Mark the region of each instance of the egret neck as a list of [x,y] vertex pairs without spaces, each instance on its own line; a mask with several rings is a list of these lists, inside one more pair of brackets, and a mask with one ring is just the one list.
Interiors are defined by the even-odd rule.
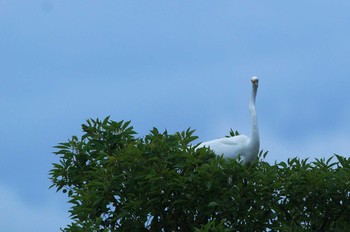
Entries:
[[259,150],[260,141],[259,137],[259,133],[257,117],[256,112],[255,103],[257,92],[258,87],[258,83],[257,82],[253,82],[252,85],[252,93],[249,105],[250,114],[251,114],[252,132],[250,143],[251,147],[255,145],[258,149]]

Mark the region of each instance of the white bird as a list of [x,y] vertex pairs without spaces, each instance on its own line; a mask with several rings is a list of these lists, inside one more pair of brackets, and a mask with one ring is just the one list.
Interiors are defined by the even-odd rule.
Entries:
[[236,159],[240,157],[242,164],[252,163],[256,160],[259,152],[259,147],[260,143],[258,125],[255,105],[255,101],[259,82],[258,78],[255,76],[251,78],[252,86],[252,93],[251,98],[249,103],[249,107],[251,118],[251,123],[252,129],[251,133],[251,138],[245,135],[238,135],[233,137],[229,137],[221,138],[201,143],[196,149],[203,147],[206,147],[212,150],[217,155],[223,155],[224,158],[231,158]]

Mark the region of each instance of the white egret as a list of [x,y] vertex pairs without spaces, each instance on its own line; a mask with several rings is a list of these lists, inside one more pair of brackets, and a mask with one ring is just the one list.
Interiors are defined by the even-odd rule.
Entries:
[[251,133],[251,138],[245,135],[238,135],[233,137],[229,137],[221,138],[201,143],[197,148],[206,147],[214,151],[215,155],[223,155],[224,158],[231,158],[236,159],[240,157],[242,164],[252,163],[256,160],[259,152],[259,147],[260,143],[258,125],[255,105],[255,101],[258,87],[258,78],[255,76],[251,78],[252,86],[252,93],[251,98],[249,103],[249,107],[251,118],[251,123],[252,129]]

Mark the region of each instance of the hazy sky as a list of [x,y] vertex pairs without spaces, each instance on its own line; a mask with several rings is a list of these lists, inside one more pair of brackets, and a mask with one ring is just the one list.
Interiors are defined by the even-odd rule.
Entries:
[[256,75],[261,79],[257,99],[257,109],[261,138],[261,148],[270,152],[267,158],[268,162],[283,161],[293,156],[317,158],[330,157],[334,152],[348,157],[350,149],[350,64],[350,1],[225,1],[175,1],[171,0],[147,1],[37,0],[0,0],[0,109],[1,115],[0,146],[1,150],[0,173],[0,230],[12,232],[57,231],[69,222],[67,197],[48,188],[50,184],[48,172],[58,159],[52,154],[54,145],[66,141],[73,135],[81,135],[81,125],[88,118],[103,118],[110,115],[113,120],[130,120],[141,137],[154,127],[172,132],[193,128],[200,138],[197,142],[222,137],[232,128],[244,134],[250,134],[250,121],[248,107],[251,88],[250,77]]

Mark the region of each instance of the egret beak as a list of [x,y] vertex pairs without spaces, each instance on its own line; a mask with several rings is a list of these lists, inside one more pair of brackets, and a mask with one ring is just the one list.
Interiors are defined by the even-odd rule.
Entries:
[[258,80],[259,82],[258,78],[254,76],[253,78],[252,76],[251,82],[255,85],[257,86],[258,84]]

